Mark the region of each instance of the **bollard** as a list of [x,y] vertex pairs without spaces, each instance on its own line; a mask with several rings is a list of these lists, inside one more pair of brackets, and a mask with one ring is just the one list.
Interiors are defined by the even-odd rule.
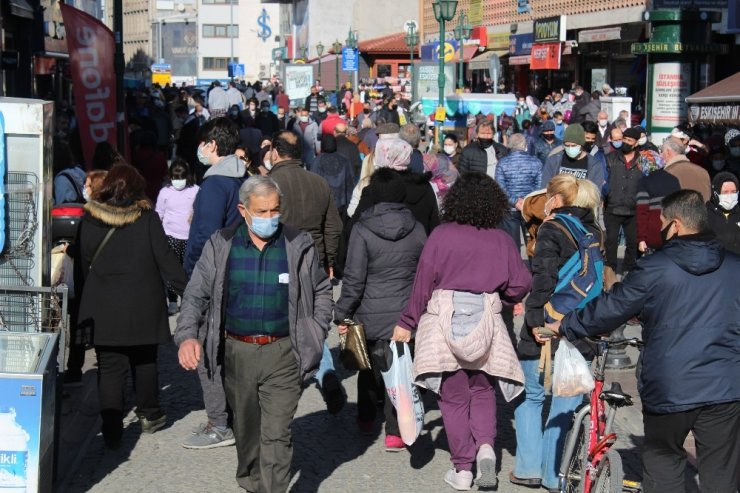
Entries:
[[[606,368],[611,369],[626,369],[634,367],[635,365],[627,353],[624,346],[620,347],[610,347],[607,355]],[[623,333],[626,326],[622,325],[611,333],[609,337],[609,341],[622,340],[625,338]]]

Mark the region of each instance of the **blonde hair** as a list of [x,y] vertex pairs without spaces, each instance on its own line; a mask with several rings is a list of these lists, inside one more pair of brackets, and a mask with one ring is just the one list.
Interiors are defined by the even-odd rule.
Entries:
[[589,180],[585,179],[576,179],[573,175],[562,173],[553,177],[547,185],[547,197],[549,198],[555,195],[560,195],[564,206],[571,206],[580,207],[593,210],[596,215],[601,199],[600,193],[596,185]]

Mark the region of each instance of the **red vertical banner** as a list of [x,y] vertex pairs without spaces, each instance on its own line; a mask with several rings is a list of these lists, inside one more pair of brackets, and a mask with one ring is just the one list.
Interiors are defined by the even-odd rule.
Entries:
[[102,23],[86,13],[66,4],[60,5],[64,23],[69,53],[77,119],[80,131],[81,142],[86,166],[90,168],[95,148],[98,143],[106,141],[117,149],[116,118],[116,79],[114,67],[115,40],[113,32]]
[[552,70],[556,70],[560,69],[561,53],[561,43],[534,43],[531,50],[531,56],[530,69],[535,70],[544,70],[548,69]]

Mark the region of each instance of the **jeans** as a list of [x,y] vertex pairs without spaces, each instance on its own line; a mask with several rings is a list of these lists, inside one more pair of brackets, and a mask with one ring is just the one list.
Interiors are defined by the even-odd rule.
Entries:
[[543,385],[544,375],[538,372],[538,360],[522,360],[521,364],[525,378],[525,398],[515,410],[515,422],[517,446],[514,475],[519,478],[540,478],[544,488],[558,488],[558,474],[566,433],[571,426],[573,413],[583,400],[583,396],[569,397],[552,396],[551,404],[544,431],[542,427],[542,418],[545,390]]
[[327,342],[325,340],[323,350],[322,357],[319,368],[315,376],[316,380],[320,388],[322,385],[324,376],[328,373],[334,373],[335,371],[334,361]]
[[526,233],[524,222],[520,210],[513,210],[508,213],[510,214],[505,215],[498,227],[500,229],[504,231],[511,236],[514,242],[517,247],[517,251],[520,251],[522,243],[521,241],[522,235]]

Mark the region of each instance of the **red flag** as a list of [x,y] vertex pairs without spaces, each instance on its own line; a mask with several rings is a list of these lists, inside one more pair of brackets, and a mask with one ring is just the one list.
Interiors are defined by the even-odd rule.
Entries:
[[65,28],[71,67],[76,114],[80,132],[82,148],[87,167],[91,167],[92,159],[96,145],[100,142],[107,141],[115,148],[117,143],[116,124],[116,78],[114,68],[115,41],[113,32],[102,23],[86,13],[66,4],[60,4]]

